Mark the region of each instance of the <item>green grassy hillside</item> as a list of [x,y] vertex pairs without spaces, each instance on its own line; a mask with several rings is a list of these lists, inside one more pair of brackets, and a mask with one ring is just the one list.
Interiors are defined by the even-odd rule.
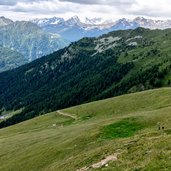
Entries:
[[[138,93],[125,95],[113,98],[74,107],[40,116],[31,120],[6,128],[0,130],[0,171],[71,171],[82,170],[86,170],[121,171],[167,171],[171,170],[171,96],[171,88],[162,88]],[[96,169],[97,165],[93,165],[106,158],[111,159],[111,154],[115,156],[113,161],[111,160],[104,166]],[[164,130],[158,130],[159,125],[164,127]]]

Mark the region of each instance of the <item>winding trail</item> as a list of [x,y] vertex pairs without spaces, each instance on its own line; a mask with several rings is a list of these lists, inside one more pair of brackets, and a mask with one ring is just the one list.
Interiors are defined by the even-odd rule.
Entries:
[[77,120],[78,118],[77,117],[72,115],[68,113],[63,112],[59,110],[56,112],[60,115],[72,118],[72,119]]

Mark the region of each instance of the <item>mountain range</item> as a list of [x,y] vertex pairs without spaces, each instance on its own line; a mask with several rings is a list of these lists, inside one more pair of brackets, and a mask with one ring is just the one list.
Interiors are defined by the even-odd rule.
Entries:
[[123,18],[116,21],[111,19],[109,20],[105,20],[101,18],[94,18],[92,19],[86,18],[82,21],[77,15],[66,20],[62,18],[56,17],[51,18],[35,19],[30,21],[34,23],[41,27],[44,31],[61,35],[63,38],[71,42],[76,41],[84,37],[96,37],[109,32],[112,31],[118,30],[133,29],[140,27],[142,27],[152,29],[162,29],[171,28],[171,20],[157,20],[147,19],[142,17],[138,17],[132,20]]
[[[82,38],[87,37],[97,37],[112,31],[119,30],[135,29],[139,27],[154,29],[163,29],[171,27],[171,20],[157,20],[147,19],[142,17],[138,17],[132,20],[124,18],[116,21],[112,19],[108,20],[105,20],[101,18],[94,18],[92,19],[86,18],[82,21],[77,15],[66,20],[62,18],[57,17],[40,19],[36,19],[29,21],[17,21],[15,22],[9,19],[4,17],[0,17],[0,42],[1,52],[2,54],[0,60],[0,72],[11,69],[32,61],[41,57],[47,55],[67,46],[72,42],[78,41]],[[4,55],[4,51],[10,50],[9,54]],[[21,62],[18,62],[18,54],[20,54],[20,60],[22,58]],[[2,48],[6,48],[3,51]]]
[[[29,62],[46,55],[58,50],[68,45],[70,43],[69,42],[61,38],[59,35],[47,33],[43,31],[40,27],[33,23],[25,21],[18,21],[14,22],[4,17],[0,17],[0,46],[2,51],[3,47],[5,52],[8,48],[10,51],[8,56],[7,52],[5,56],[2,55],[0,59],[1,66],[0,67],[0,72],[6,70],[14,68],[23,64],[26,62]],[[19,56],[15,54],[17,53],[24,57],[23,58],[22,62],[18,62],[17,56]],[[13,61],[13,65],[9,65],[10,62],[12,64]],[[9,62],[5,62],[7,61],[7,57]],[[13,56],[11,53],[14,52]]]
[[11,110],[22,109],[21,113],[10,118],[5,121],[0,123],[0,127],[4,127],[10,125],[53,111],[79,104],[115,96],[122,94],[171,85],[171,55],[170,51],[171,37],[171,29],[161,30],[153,30],[141,28],[133,30],[114,31],[97,38],[84,38],[77,42],[73,42],[67,47],[47,56],[41,58],[11,71],[7,71],[0,74],[0,106],[1,112]]

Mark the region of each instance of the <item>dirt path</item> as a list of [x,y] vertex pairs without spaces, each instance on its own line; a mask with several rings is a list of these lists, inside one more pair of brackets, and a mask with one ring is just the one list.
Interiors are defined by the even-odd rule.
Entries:
[[72,115],[68,113],[63,112],[59,110],[56,112],[60,115],[72,118],[72,119],[77,120],[77,117]]
[[115,155],[111,155],[107,157],[103,160],[102,160],[99,162],[92,165],[91,167],[95,169],[100,168],[104,166],[109,162],[112,161],[116,161],[117,159],[117,154],[113,154]]
[[111,161],[117,161],[118,160],[117,156],[120,154],[116,153],[115,154],[108,156],[104,159],[97,163],[95,163],[88,167],[84,167],[80,169],[76,170],[77,171],[87,171],[91,169],[91,168],[96,169],[100,168],[104,166],[108,166],[108,163]]

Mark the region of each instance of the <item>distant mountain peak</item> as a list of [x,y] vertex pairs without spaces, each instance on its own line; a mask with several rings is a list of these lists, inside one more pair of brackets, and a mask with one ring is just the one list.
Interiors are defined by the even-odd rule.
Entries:
[[80,21],[79,17],[76,15],[70,18],[73,19],[77,21]]
[[0,27],[3,26],[13,23],[13,21],[9,19],[4,17],[5,16],[1,16],[0,19]]
[[114,23],[128,23],[129,22],[126,18],[123,18],[118,20]]
[[0,16],[0,19],[5,19],[5,17],[4,16]]
[[127,21],[127,19],[126,18],[122,18],[117,21]]
[[86,24],[95,25],[103,24],[105,20],[101,18],[96,18],[98,17],[90,19],[86,17],[84,21],[82,21]]
[[72,25],[77,25],[81,23],[81,22],[78,16],[74,16],[65,21],[67,24]]
[[142,17],[137,17],[133,20],[146,20],[146,18]]

